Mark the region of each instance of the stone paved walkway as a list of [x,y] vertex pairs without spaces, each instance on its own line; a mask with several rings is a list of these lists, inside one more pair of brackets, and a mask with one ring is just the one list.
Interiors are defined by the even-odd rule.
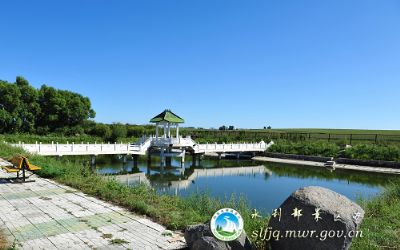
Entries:
[[166,231],[164,227],[149,220],[129,212],[122,208],[110,204],[84,194],[67,186],[61,185],[53,181],[33,176],[34,182],[19,184],[12,184],[3,180],[11,175],[0,169],[0,227],[10,240],[16,242],[16,249],[180,249],[186,246],[182,235],[174,232],[172,235],[164,236]]

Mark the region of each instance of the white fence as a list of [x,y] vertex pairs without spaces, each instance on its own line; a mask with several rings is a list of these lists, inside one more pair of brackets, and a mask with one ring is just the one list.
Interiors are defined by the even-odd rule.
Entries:
[[[149,147],[154,146],[168,146],[172,144],[175,147],[182,148],[189,147],[193,149],[195,153],[214,153],[237,152],[263,152],[274,143],[272,142],[267,144],[263,141],[259,143],[242,143],[220,144],[197,144],[190,138],[169,139],[169,138],[157,139],[153,137],[144,138],[136,144],[125,144],[119,143],[109,144],[86,143],[76,144],[72,143],[62,144],[57,143],[45,144],[40,143],[30,144],[19,143],[10,145],[21,147],[30,153],[42,155],[55,155],[59,156],[68,155],[85,155],[120,154],[134,154],[145,155]],[[180,144],[176,144],[175,140],[180,140]]]
[[142,150],[144,155],[147,148],[144,148],[144,145],[124,144],[120,143],[120,144],[115,143],[113,144],[88,144],[90,143],[82,144],[73,144],[75,143],[67,144],[61,144],[57,143],[47,144],[38,143],[34,144],[27,144],[22,143],[18,144],[13,144],[11,145],[21,147],[27,151],[34,154],[45,155],[55,155],[59,156],[68,155],[90,155],[113,154],[132,154],[133,152],[138,154],[142,154]]
[[185,137],[173,138],[175,137],[168,138],[150,136],[151,141],[151,145],[154,146],[158,146],[173,145],[176,147],[194,147],[192,146],[196,143],[189,137]]
[[229,152],[262,152],[266,150],[266,149],[274,144],[275,143],[271,142],[267,144],[263,141],[259,143],[243,143],[217,144],[218,143],[212,144],[198,144],[193,147],[196,153],[205,153],[222,152],[220,153]]

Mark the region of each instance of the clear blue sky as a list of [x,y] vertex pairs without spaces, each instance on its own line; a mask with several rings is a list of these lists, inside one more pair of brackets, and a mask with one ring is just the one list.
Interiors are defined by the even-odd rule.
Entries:
[[0,27],[0,79],[14,81],[16,75],[24,75],[36,88],[43,84],[78,92],[89,97],[97,114],[96,121],[111,122],[147,123],[151,117],[168,107],[186,119],[186,126],[217,127],[223,124],[255,128],[270,125],[275,128],[345,128],[400,129],[400,1],[393,0],[377,1],[320,0],[312,1],[275,1],[199,0],[85,1],[70,0],[58,1],[10,1],[0,1],[1,18]]

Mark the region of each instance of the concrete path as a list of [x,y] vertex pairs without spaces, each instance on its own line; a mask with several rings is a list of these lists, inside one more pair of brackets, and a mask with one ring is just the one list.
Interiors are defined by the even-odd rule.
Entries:
[[11,243],[14,242],[17,249],[153,249],[178,249],[187,247],[181,234],[175,232],[171,235],[164,235],[168,232],[164,227],[149,220],[134,214],[122,208],[89,196],[67,186],[61,185],[53,181],[33,176],[28,179],[35,179],[35,182],[19,184],[12,184],[2,179],[13,176],[0,169],[0,227],[9,239]]
[[1,158],[0,159],[0,167],[7,166],[12,166],[12,164],[10,162],[6,161]]
[[[390,168],[377,167],[365,166],[355,165],[339,164],[335,164],[335,168],[338,169],[343,169],[361,171],[380,173],[393,174],[400,174],[400,169]],[[252,158],[252,160],[259,161],[271,162],[289,164],[302,165],[311,166],[324,167],[324,163],[320,162],[308,161],[300,160],[286,159],[276,158],[257,156]]]

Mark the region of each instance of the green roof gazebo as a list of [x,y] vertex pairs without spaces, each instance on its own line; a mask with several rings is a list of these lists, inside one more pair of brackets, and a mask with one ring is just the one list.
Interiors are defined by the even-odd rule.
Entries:
[[159,135],[159,127],[160,125],[164,127],[164,133],[162,137],[165,138],[171,138],[171,125],[175,125],[176,127],[176,137],[179,141],[179,123],[184,123],[184,119],[175,114],[171,111],[171,110],[167,109],[161,113],[151,119],[150,122],[156,124],[156,138],[158,141]]

